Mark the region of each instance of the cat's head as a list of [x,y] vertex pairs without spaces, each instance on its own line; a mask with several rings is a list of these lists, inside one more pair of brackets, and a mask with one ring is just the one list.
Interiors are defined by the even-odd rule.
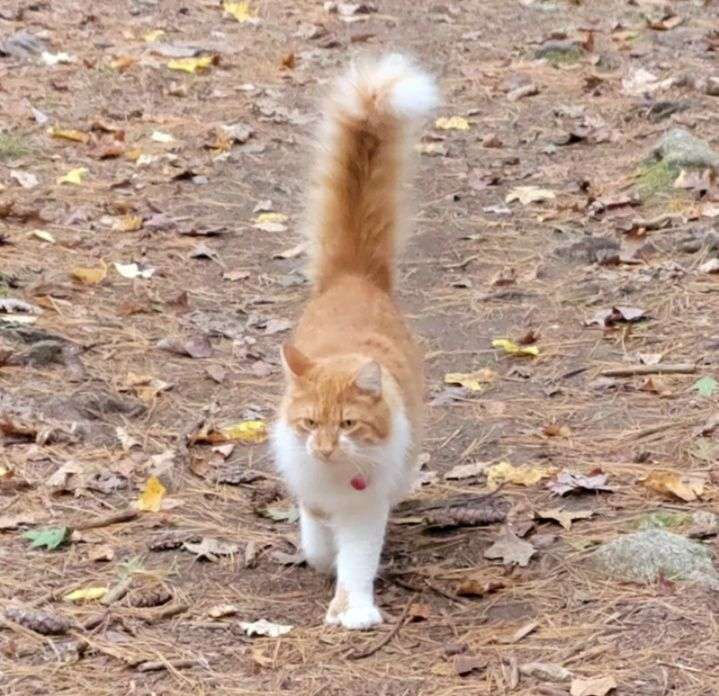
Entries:
[[378,363],[359,356],[349,355],[314,362],[291,344],[285,344],[282,349],[283,364],[287,381],[287,389],[282,407],[282,417],[305,444],[307,451],[318,460],[330,463],[362,456],[362,452],[384,443],[390,435],[391,411],[383,395],[382,371]]

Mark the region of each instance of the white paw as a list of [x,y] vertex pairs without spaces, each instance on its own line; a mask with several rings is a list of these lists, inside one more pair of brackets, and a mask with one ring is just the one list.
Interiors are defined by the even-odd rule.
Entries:
[[329,625],[340,625],[349,630],[365,630],[382,623],[382,616],[378,608],[372,605],[351,607],[339,614],[332,614],[328,612],[325,623]]

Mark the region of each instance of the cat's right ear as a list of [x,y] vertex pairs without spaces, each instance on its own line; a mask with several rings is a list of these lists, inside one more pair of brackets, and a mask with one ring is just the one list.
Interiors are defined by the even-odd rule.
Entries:
[[285,373],[288,377],[292,377],[296,378],[300,377],[308,371],[313,365],[312,361],[293,345],[289,343],[284,343],[281,348],[281,352],[282,362]]

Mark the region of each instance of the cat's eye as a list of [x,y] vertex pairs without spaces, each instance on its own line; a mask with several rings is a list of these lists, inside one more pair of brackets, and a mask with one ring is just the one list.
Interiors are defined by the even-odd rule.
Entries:
[[305,418],[304,420],[303,418],[303,425],[308,429],[313,429],[317,426],[317,422],[313,419],[309,418]]
[[352,428],[356,425],[357,421],[353,419],[345,419],[341,421],[341,428],[347,430]]

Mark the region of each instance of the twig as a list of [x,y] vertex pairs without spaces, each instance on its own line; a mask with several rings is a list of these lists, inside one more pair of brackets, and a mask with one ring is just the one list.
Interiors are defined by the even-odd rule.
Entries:
[[100,601],[103,606],[109,606],[123,597],[128,591],[132,582],[132,576],[129,574],[123,578],[112,587],[108,591],[102,598]]
[[691,374],[697,371],[696,365],[685,363],[680,363],[676,364],[638,365],[616,368],[611,368],[601,371],[600,374],[607,377],[624,377],[640,375],[661,374]]
[[376,653],[391,641],[398,633],[401,628],[404,624],[409,613],[409,611],[417,596],[416,593],[407,603],[401,615],[392,628],[384,637],[372,646],[362,651],[355,651],[348,654],[347,659],[357,660],[366,658]]
[[426,512],[424,511],[464,506],[471,506],[482,501],[490,499],[496,496],[503,488],[505,484],[504,481],[495,489],[482,495],[467,497],[457,498],[421,505],[402,505],[397,508],[397,513],[407,513]]
[[133,520],[139,515],[139,511],[129,508],[127,509],[74,526],[74,529],[79,530],[86,530],[98,528]]
[[176,659],[178,660],[154,661],[146,661],[142,662],[136,666],[136,669],[141,672],[157,671],[166,669],[168,670],[175,669],[179,669],[197,666],[203,666],[201,661],[196,659]]
[[147,624],[154,624],[164,619],[172,617],[178,614],[183,613],[189,609],[189,605],[180,603],[177,604],[169,605],[148,615],[142,612],[137,612],[137,617],[144,621]]

